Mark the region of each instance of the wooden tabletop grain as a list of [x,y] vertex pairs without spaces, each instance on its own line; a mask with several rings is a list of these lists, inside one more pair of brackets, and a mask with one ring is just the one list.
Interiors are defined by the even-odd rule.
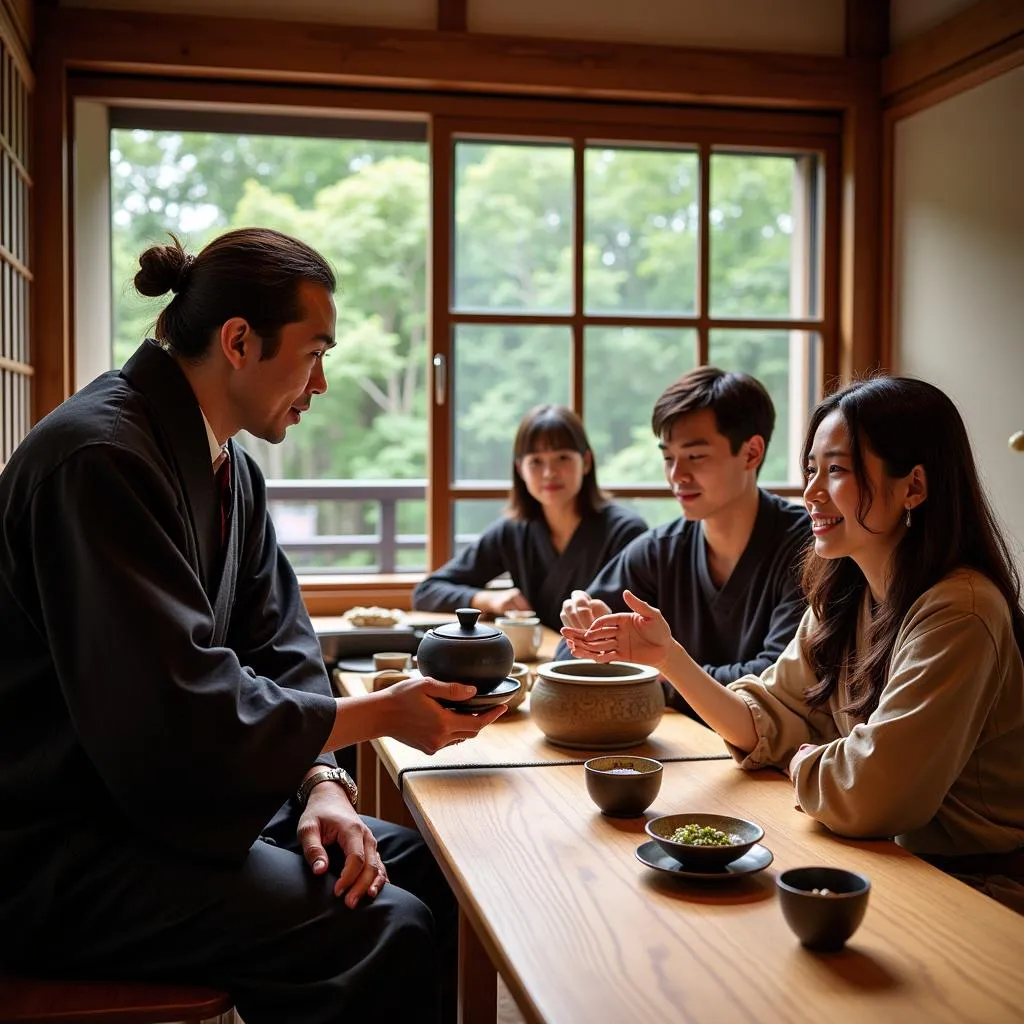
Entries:
[[[752,819],[762,825],[775,862],[765,871],[731,883],[685,883],[647,869],[633,855],[645,838],[642,819],[615,820],[602,817],[586,797],[582,766],[416,773],[406,777],[405,795],[418,825],[447,874],[473,933],[502,975],[527,1021],[554,1024],[636,1022],[815,1022],[857,1021],[1001,1024],[1024,1021],[1024,919],[888,842],[853,842],[831,834],[794,807],[790,782],[777,772],[744,773],[731,760],[667,764],[662,791],[648,814],[711,810]],[[863,872],[873,886],[865,921],[843,952],[824,955],[805,951],[786,926],[774,883],[781,870],[802,865],[836,865]]]

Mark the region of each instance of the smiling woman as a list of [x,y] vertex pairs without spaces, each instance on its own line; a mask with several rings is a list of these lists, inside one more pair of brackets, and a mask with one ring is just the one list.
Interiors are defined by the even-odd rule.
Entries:
[[804,447],[807,478],[804,500],[813,518],[815,539],[803,572],[809,604],[794,641],[771,667],[721,688],[677,643],[659,610],[627,593],[628,612],[599,618],[589,630],[567,629],[575,653],[602,661],[631,660],[655,666],[727,742],[744,768],[788,767],[800,808],[835,832],[854,837],[895,836],[902,845],[1024,913],[1024,660],[1024,623],[1017,572],[982,489],[964,424],[950,398],[926,382],[904,378],[880,378],[853,384],[822,402],[812,416]]

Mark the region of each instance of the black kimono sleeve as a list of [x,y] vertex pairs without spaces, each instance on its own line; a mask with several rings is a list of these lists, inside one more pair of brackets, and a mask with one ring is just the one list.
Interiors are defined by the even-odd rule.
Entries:
[[[282,586],[272,543],[262,545],[268,561],[240,591],[244,607],[232,632],[252,631],[241,657],[252,663],[248,671],[233,649],[213,646],[214,611],[188,558],[188,512],[162,467],[126,447],[96,444],[64,461],[34,495],[29,514],[41,616],[75,737],[112,800],[133,827],[164,844],[208,860],[239,861],[319,753],[334,723],[336,703],[316,681],[300,680],[308,640],[287,626],[296,598]],[[270,602],[271,614],[264,620],[257,605],[261,599]],[[261,673],[269,668],[280,674],[285,685]]]
[[490,581],[513,568],[506,548],[516,524],[508,520],[501,520],[487,527],[477,541],[417,585],[412,594],[412,608],[419,610],[450,612],[461,607],[468,607],[476,593],[485,587]]

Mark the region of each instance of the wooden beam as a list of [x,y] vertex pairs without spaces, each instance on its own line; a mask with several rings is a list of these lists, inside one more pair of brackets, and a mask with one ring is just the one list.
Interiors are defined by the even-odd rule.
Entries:
[[439,31],[454,32],[467,32],[468,14],[467,10],[468,0],[437,0],[437,27]]
[[878,367],[882,355],[879,334],[881,295],[880,249],[882,233],[882,117],[877,88],[847,110],[843,136],[842,175],[842,241],[840,259],[840,373],[843,383],[849,382],[853,375]]
[[846,0],[845,41],[845,52],[848,57],[881,58],[889,51],[890,19],[890,0]]
[[69,112],[66,75],[62,60],[45,27],[48,20],[59,12],[40,7],[38,12],[36,57],[37,85],[34,97],[33,137],[35,174],[32,212],[33,268],[36,283],[32,313],[32,361],[35,367],[33,402],[33,423],[52,410],[74,391],[71,323],[69,153]]
[[219,78],[444,90],[744,104],[768,107],[836,108],[855,100],[858,90],[873,74],[873,62],[844,57],[700,50],[668,46],[544,39],[240,19],[61,8],[55,11],[55,43],[69,68],[193,77],[201,74]]
[[912,91],[919,91],[957,71],[958,67],[985,60],[986,54],[1005,54],[1008,46],[1012,51],[1024,45],[1024,4],[1019,0],[980,0],[972,6],[965,9],[894,51],[884,59],[882,70],[882,91],[887,103],[893,104],[905,101]]

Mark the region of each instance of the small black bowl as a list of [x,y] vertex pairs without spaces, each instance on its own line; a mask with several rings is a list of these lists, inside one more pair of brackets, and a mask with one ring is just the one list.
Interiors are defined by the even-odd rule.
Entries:
[[634,817],[643,813],[659,794],[663,776],[663,767],[660,761],[644,757],[628,755],[607,755],[590,759],[584,764],[586,788],[591,798],[604,814],[613,817]]
[[[764,831],[759,825],[743,819],[717,814],[691,812],[657,817],[647,823],[644,830],[669,855],[691,870],[713,870],[720,869],[745,854],[764,837]],[[676,841],[671,838],[676,829],[689,824],[713,827],[737,839],[728,846],[697,846]]]
[[871,885],[867,877],[848,870],[828,867],[804,867],[787,870],[779,875],[777,883],[783,914],[789,926],[807,949],[820,952],[839,951],[860,925],[866,911]]

